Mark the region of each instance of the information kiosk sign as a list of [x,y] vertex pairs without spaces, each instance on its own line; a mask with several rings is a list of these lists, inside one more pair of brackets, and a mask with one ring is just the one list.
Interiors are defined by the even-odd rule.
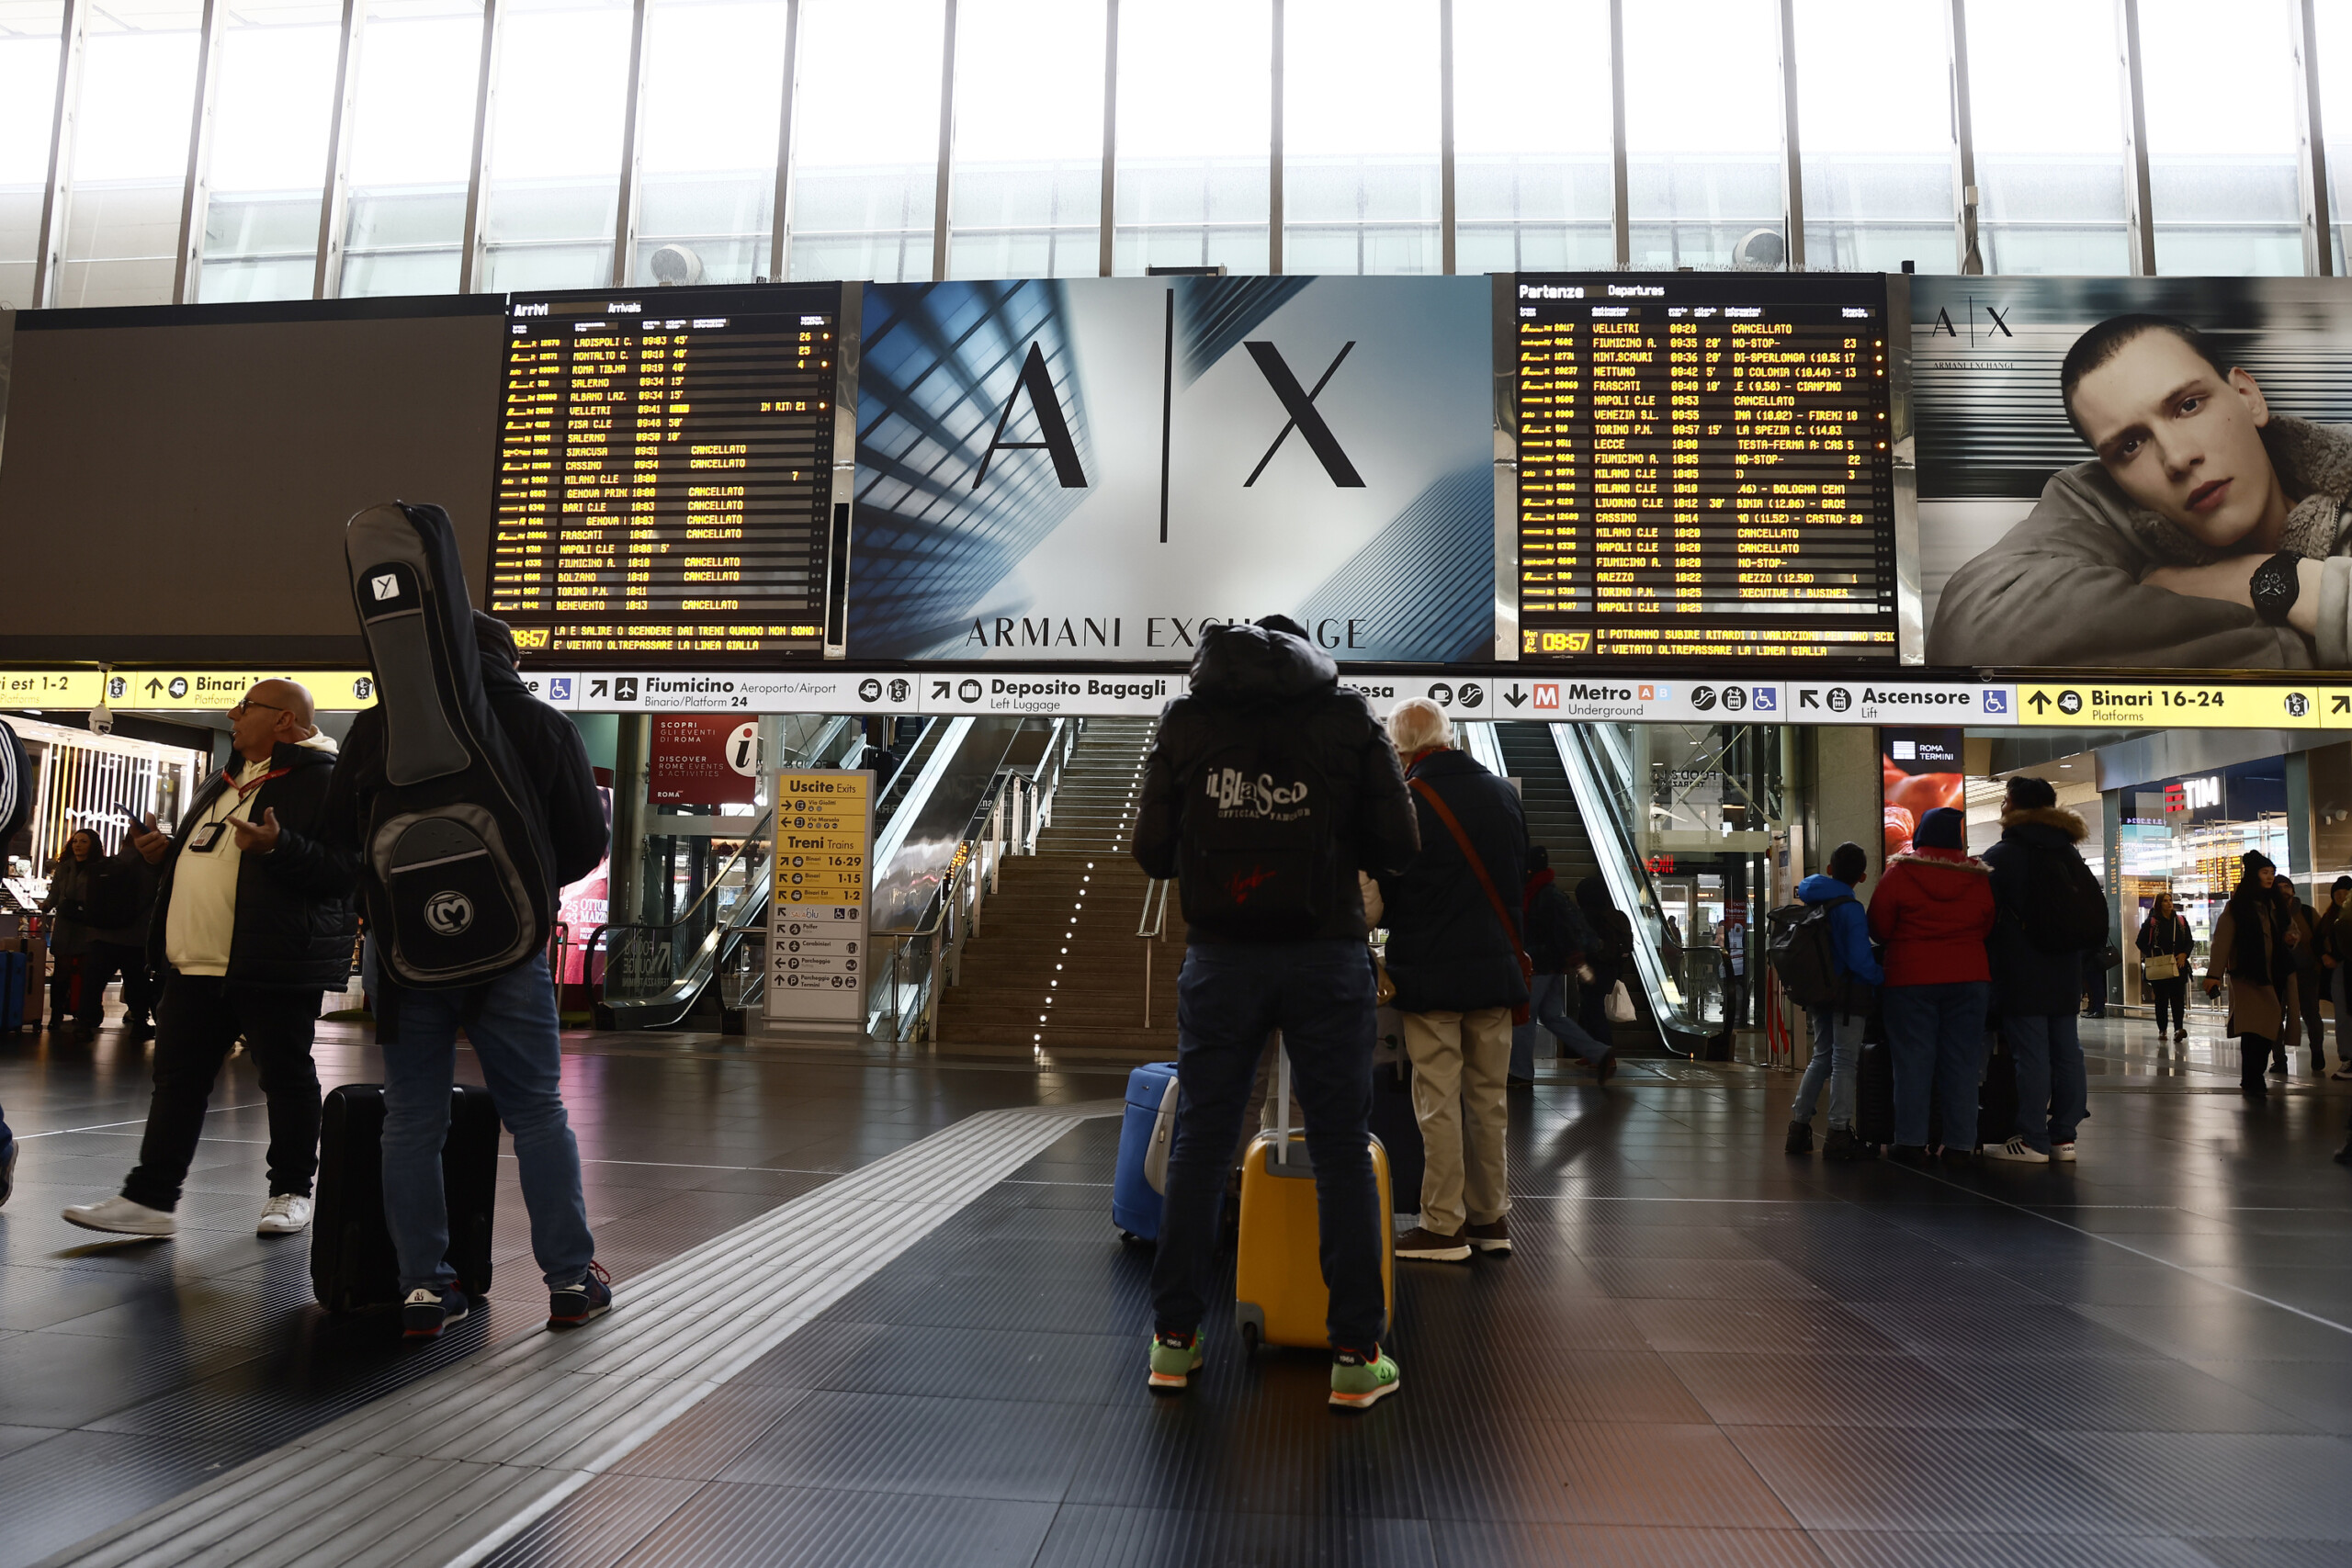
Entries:
[[767,1030],[862,1031],[865,1020],[874,779],[871,771],[782,770],[772,780],[776,818],[774,877],[770,910],[764,1016]]
[[1518,599],[1521,657],[1607,662],[1725,657],[1897,662],[1899,615],[1887,286],[1882,274],[1520,275],[1513,281],[1517,452]]
[[833,455],[844,357],[855,354],[841,284],[518,295],[510,299],[490,608],[512,626],[526,659],[615,661],[750,654],[820,656],[842,642],[837,614],[847,525],[846,499],[836,502]]

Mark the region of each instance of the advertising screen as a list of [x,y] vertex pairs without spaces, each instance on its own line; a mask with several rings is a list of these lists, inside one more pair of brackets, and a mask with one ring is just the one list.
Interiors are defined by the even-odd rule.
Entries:
[[1898,590],[1886,284],[1883,274],[1520,275],[1513,283],[1514,333],[1498,350],[1513,356],[1516,390],[1519,624],[1521,657],[1608,662],[1713,656],[1896,662],[1898,652]]
[[870,287],[864,295],[856,495],[847,620],[855,659],[1188,660],[1204,624],[1282,613],[1295,617],[1335,659],[1442,661],[1492,657],[1495,600],[1489,283],[1481,276],[1262,276],[960,282]]
[[662,656],[823,655],[827,648],[833,552],[832,451],[844,324],[840,285],[521,295],[510,298],[490,599],[526,657],[604,660]]
[[1919,277],[1912,281],[1913,381],[1917,448],[1919,566],[1930,665],[2109,670],[2352,669],[2352,382],[2342,370],[2352,344],[2352,288],[2328,278]]

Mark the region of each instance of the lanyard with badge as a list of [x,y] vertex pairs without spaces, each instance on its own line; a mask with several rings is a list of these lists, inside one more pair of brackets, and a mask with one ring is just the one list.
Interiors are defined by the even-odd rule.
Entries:
[[235,797],[219,818],[209,818],[193,831],[187,844],[187,852],[204,854],[217,852],[229,830],[231,819],[260,786],[292,771],[283,768],[267,771],[242,784],[230,770],[224,768],[220,779],[224,788],[214,803],[216,807],[233,792]]

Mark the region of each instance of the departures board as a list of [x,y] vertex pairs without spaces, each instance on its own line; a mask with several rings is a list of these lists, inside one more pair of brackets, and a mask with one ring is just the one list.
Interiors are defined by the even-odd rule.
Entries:
[[510,299],[489,606],[513,626],[526,657],[582,660],[840,655],[848,511],[846,490],[837,497],[834,456],[844,360],[854,367],[856,285],[821,284],[514,295]]
[[1880,274],[1520,275],[1512,287],[1516,356],[1518,595],[1521,658],[1586,664],[1701,656],[1896,662],[1898,614],[1887,284]]

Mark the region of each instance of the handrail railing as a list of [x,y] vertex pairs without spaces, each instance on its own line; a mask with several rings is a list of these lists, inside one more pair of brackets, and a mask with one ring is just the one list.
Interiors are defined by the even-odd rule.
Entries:
[[1165,942],[1168,894],[1172,879],[1156,879],[1148,883],[1136,936],[1144,941],[1143,1028],[1150,1029],[1153,994],[1153,964],[1154,942]]
[[[756,816],[731,853],[684,912],[669,922],[609,921],[595,928],[582,949],[583,956],[604,952],[603,997],[606,1008],[671,1014],[657,1021],[671,1022],[686,1010],[730,940],[738,938],[765,904],[772,869],[763,852],[773,838],[773,807]],[[738,895],[722,916],[718,906],[722,894]],[[742,868],[741,881],[729,880]]]

